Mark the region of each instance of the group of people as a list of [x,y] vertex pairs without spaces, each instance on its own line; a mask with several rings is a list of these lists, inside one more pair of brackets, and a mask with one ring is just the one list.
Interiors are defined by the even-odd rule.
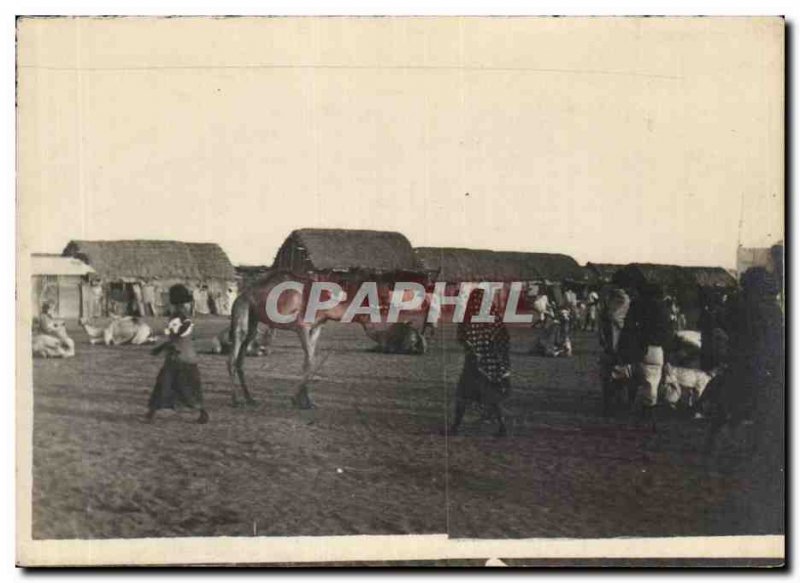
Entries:
[[542,329],[537,338],[533,352],[547,357],[572,356],[572,341],[571,337],[573,330],[594,331],[596,327],[599,302],[599,294],[593,290],[587,293],[581,299],[575,290],[567,288],[562,294],[559,288],[541,291],[536,287],[529,292],[529,302],[533,310],[539,317],[534,319],[533,327]]
[[[143,317],[168,315],[171,309],[167,299],[168,287],[156,278],[148,280],[144,279],[109,290],[109,301],[108,312],[120,315],[129,315]],[[190,298],[186,305],[185,311],[190,315],[229,315],[237,294],[235,287],[230,286],[220,290],[212,287],[205,283],[198,281],[190,287]],[[92,280],[89,285],[90,306],[89,317],[96,318],[104,316],[104,303],[106,296],[102,283],[98,280]]]
[[[701,330],[700,366],[712,379],[700,399],[713,403],[712,427],[755,418],[763,434],[780,431],[783,407],[783,316],[777,296],[780,287],[765,269],[753,268],[743,275],[739,293],[706,294],[699,323]],[[604,412],[609,415],[620,404],[631,407],[644,422],[654,423],[655,408],[659,403],[665,366],[675,350],[676,332],[686,325],[676,302],[656,283],[615,280],[600,293],[588,299],[598,310],[598,333],[602,350],[601,365]],[[502,404],[511,392],[511,376],[508,332],[496,306],[492,307],[493,322],[474,322],[473,317],[480,309],[484,290],[476,289],[470,295],[464,320],[458,326],[457,337],[465,351],[465,359],[455,396],[455,410],[450,432],[457,433],[468,403],[477,403],[487,417],[497,419],[499,436],[506,433]],[[553,310],[545,320],[570,320],[569,301],[557,311]]]
[[[740,292],[701,291],[699,367],[712,379],[696,406],[713,403],[717,410],[715,422],[722,423],[737,415],[740,420],[756,415],[756,411],[772,411],[771,416],[779,415],[776,403],[782,402],[783,317],[777,300],[778,284],[764,268],[754,268],[743,274]],[[609,414],[622,401],[631,406],[645,419],[652,419],[654,409],[659,401],[659,391],[666,364],[679,353],[676,332],[685,326],[682,313],[676,307],[676,302],[655,283],[615,281],[605,290],[601,308],[599,334],[603,353],[601,361],[604,411]]]

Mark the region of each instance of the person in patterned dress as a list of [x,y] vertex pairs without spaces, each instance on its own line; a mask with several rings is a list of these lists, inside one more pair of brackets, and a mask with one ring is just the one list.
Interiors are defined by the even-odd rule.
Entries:
[[455,392],[455,410],[454,419],[450,429],[450,434],[457,434],[468,403],[476,403],[483,409],[485,418],[495,418],[498,423],[497,436],[505,436],[507,432],[505,424],[502,403],[509,397],[511,390],[510,376],[511,372],[509,353],[509,336],[508,331],[494,304],[490,311],[492,322],[473,321],[479,313],[484,293],[484,289],[475,289],[470,295],[465,312],[464,321],[458,324],[457,338],[464,348],[465,352],[464,366]]

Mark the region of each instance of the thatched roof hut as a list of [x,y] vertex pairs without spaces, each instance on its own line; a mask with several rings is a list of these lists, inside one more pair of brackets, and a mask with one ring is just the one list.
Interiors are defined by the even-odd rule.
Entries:
[[62,255],[80,259],[92,267],[101,278],[107,281],[128,281],[149,280],[155,278],[166,280],[194,280],[209,281],[214,280],[233,281],[235,277],[234,267],[220,246],[214,243],[189,243],[173,241],[143,240],[97,241],[74,240],[67,245]]
[[383,276],[420,273],[410,242],[404,235],[396,232],[341,229],[298,229],[290,234],[277,252],[272,268],[289,270],[298,274],[319,274],[332,273]]
[[575,260],[567,255],[539,253],[497,251],[456,248],[443,248],[421,247],[415,249],[417,259],[426,272],[439,280],[451,282],[466,281],[551,281],[555,282],[570,281],[584,281],[585,274]]

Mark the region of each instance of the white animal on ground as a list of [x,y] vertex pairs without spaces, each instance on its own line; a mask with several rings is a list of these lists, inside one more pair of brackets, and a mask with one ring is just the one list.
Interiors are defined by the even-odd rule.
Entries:
[[56,337],[48,334],[34,334],[32,338],[32,353],[34,357],[47,358],[68,358],[75,355],[74,344],[68,345],[64,343],[62,339]]
[[699,400],[711,380],[713,375],[697,369],[673,366],[667,363],[663,369],[663,384],[665,401],[673,405],[684,402],[690,409]]
[[79,322],[89,336],[91,345],[103,342],[106,346],[128,344],[138,345],[155,342],[151,328],[138,318],[128,316],[124,317],[112,316],[111,322],[103,328],[90,325],[85,318],[81,318]]

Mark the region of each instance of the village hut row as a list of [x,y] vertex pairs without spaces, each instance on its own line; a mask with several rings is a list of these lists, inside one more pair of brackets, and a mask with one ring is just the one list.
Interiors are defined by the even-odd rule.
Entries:
[[179,282],[197,294],[195,303],[199,313],[228,314],[237,290],[256,282],[273,270],[286,270],[318,280],[336,281],[350,292],[364,280],[378,281],[382,297],[386,298],[394,281],[416,281],[430,286],[435,280],[448,282],[448,294],[456,294],[461,282],[496,281],[501,282],[520,281],[526,284],[525,294],[546,292],[559,303],[565,289],[572,289],[582,296],[608,282],[618,271],[635,281],[655,281],[693,312],[698,304],[698,288],[726,289],[736,286],[736,279],[724,269],[716,267],[686,267],[638,263],[626,265],[592,263],[582,266],[566,254],[500,251],[442,247],[414,247],[402,233],[383,231],[339,229],[298,229],[289,234],[277,252],[272,266],[234,266],[218,244],[144,240],[122,241],[71,241],[60,256],[34,254],[34,305],[37,314],[43,300],[50,300],[61,317],[71,318],[142,312],[156,315],[164,313],[168,304],[168,288]]
[[89,269],[76,280],[74,275],[70,283],[69,302],[59,301],[56,312],[61,317],[98,317],[117,314],[163,315],[169,304],[168,289],[175,284],[182,284],[195,294],[193,308],[199,313],[228,313],[237,288],[234,267],[221,247],[214,243],[193,243],[147,240],[101,241],[74,240],[67,245],[60,259],[62,266],[66,260],[73,266],[77,260]]

